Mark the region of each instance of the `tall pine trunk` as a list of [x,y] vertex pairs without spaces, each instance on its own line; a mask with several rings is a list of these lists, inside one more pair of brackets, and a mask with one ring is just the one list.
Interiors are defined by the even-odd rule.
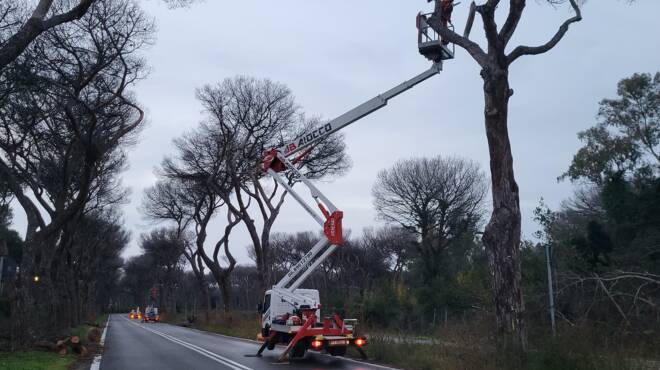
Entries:
[[524,324],[524,304],[521,283],[520,247],[521,219],[519,200],[519,190],[514,177],[512,152],[508,132],[508,104],[512,91],[509,86],[507,70],[498,68],[483,69],[485,101],[485,122],[490,159],[493,210],[483,236],[483,242],[486,248],[491,275],[491,283],[497,328],[503,340],[500,344],[525,351],[527,345],[526,330]]

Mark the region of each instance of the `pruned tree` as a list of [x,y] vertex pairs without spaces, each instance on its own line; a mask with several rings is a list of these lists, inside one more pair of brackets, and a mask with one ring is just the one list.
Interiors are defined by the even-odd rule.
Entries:
[[[237,263],[229,247],[229,238],[233,229],[240,221],[228,210],[223,208],[224,200],[213,189],[205,184],[198,184],[194,183],[186,189],[188,195],[184,201],[191,205],[194,228],[196,250],[193,258],[197,259],[196,264],[202,274],[201,261],[207,266],[218,285],[223,299],[223,308],[225,312],[229,311],[231,302],[230,298],[231,294],[230,277]],[[208,228],[211,220],[219,214],[226,214],[226,221],[220,238],[213,243],[212,251],[209,255],[205,249],[208,236]]]
[[486,43],[485,48],[469,38],[471,26],[470,21],[462,36],[442,21],[442,3],[437,0],[434,13],[428,20],[429,25],[446,41],[452,43],[465,50],[481,67],[485,105],[484,110],[485,126],[490,158],[492,202],[492,213],[483,235],[483,241],[487,250],[492,278],[492,291],[496,317],[496,326],[503,344],[511,344],[525,351],[527,342],[524,321],[524,303],[521,285],[520,255],[521,215],[520,210],[519,189],[514,176],[513,158],[508,130],[508,111],[509,101],[514,92],[509,83],[509,69],[514,62],[524,56],[542,54],[551,50],[563,39],[571,25],[583,19],[578,0],[547,0],[554,5],[568,3],[575,14],[562,23],[551,38],[546,42],[537,46],[520,45],[512,48],[509,44],[523,16],[526,5],[526,0],[508,0],[508,13],[503,25],[498,29],[496,18],[497,10],[504,8],[499,0],[486,0],[472,6],[471,18],[476,14],[481,15]]
[[146,254],[140,254],[126,260],[123,267],[124,273],[120,282],[123,292],[128,295],[127,304],[132,310],[136,306],[145,307],[147,303],[147,298],[149,291],[153,286],[154,282],[153,273],[153,264],[151,261],[151,256]]
[[148,218],[157,222],[170,222],[175,224],[177,238],[181,239],[184,244],[183,254],[192,269],[197,282],[197,286],[203,297],[202,307],[204,311],[207,322],[209,318],[210,298],[208,285],[206,280],[205,265],[201,255],[198,250],[196,241],[192,241],[199,233],[191,236],[187,229],[200,218],[195,218],[195,204],[192,204],[184,182],[176,179],[165,179],[159,181],[153,186],[145,190],[142,206],[142,213]]
[[[261,167],[262,153],[266,150],[279,145],[287,138],[294,137],[319,123],[319,119],[307,119],[300,112],[289,89],[284,85],[270,81],[244,77],[236,77],[225,81],[215,86],[206,86],[198,91],[198,97],[205,109],[208,117],[201,127],[208,144],[201,145],[216,151],[215,162],[220,163],[220,167],[209,165],[211,161],[197,160],[196,176],[199,180],[217,177],[219,173],[223,176],[222,181],[207,182],[222,199],[231,214],[228,223],[239,220],[246,227],[253,246],[262,292],[268,288],[269,248],[271,230],[283,204],[287,193],[273,180],[267,180]],[[298,165],[309,178],[319,178],[342,173],[349,165],[341,135],[333,135],[320,142]],[[262,225],[260,229],[255,222],[255,217],[260,217]],[[197,152],[186,150],[187,155],[194,157]],[[298,181],[290,175],[289,182],[293,185]]]
[[128,245],[131,236],[121,223],[121,215],[115,207],[108,206],[100,210],[96,209],[85,213],[76,223],[75,227],[71,228],[67,237],[68,242],[59,265],[58,272],[67,278],[58,283],[58,291],[67,297],[68,305],[52,309],[62,309],[63,313],[57,316],[66,318],[70,325],[75,325],[80,322],[87,320],[92,321],[99,312],[106,310],[114,297],[119,291],[120,269],[123,265],[121,254]]
[[[12,0],[0,0],[0,77],[4,68],[14,61],[43,33],[64,24],[74,22],[83,17],[97,0],[40,0],[35,3],[31,11],[18,1]],[[186,8],[197,0],[162,0],[171,8]]]
[[400,226],[416,234],[420,239],[415,245],[422,262],[425,266],[425,279],[429,282],[437,272],[442,255],[452,243],[468,235],[473,235],[483,215],[483,203],[486,196],[487,187],[484,174],[475,162],[457,158],[433,157],[397,161],[392,168],[380,171],[372,190],[375,208],[379,217],[384,220]]
[[0,72],[19,57],[33,41],[43,33],[62,24],[78,20],[87,12],[95,0],[65,1],[39,0],[34,7],[26,21],[23,16],[24,10],[17,2],[10,0],[2,0],[0,4],[0,22],[1,28],[0,35]]
[[152,276],[160,291],[160,296],[164,307],[168,312],[172,313],[176,312],[175,300],[176,286],[178,274],[182,272],[183,264],[183,253],[185,249],[185,241],[178,234],[176,229],[170,228],[159,228],[142,235],[140,241],[140,247],[143,251],[145,255],[149,256],[153,267],[153,272]]
[[[35,298],[58,305],[58,297],[52,285],[60,252],[66,245],[66,227],[99,199],[115,193],[110,180],[124,167],[124,147],[131,143],[145,115],[128,89],[145,76],[145,65],[138,52],[152,40],[153,24],[132,1],[96,2],[81,20],[48,30],[23,53],[21,57],[3,70],[0,123],[0,173],[27,217],[26,242],[21,267],[16,312],[30,318],[15,320],[17,324],[27,326],[27,330],[16,329],[27,339],[38,334],[30,326],[42,325],[55,326],[63,324],[39,318],[48,314],[48,304],[34,305]],[[35,275],[41,276],[40,286],[33,285],[30,278]]]
[[[198,129],[175,141],[178,152],[174,158],[165,158],[160,175],[178,187],[175,202],[184,209],[194,229],[196,250],[191,258],[198,267],[201,261],[207,266],[220,288],[225,311],[229,310],[230,298],[229,278],[236,265],[236,261],[229,248],[229,238],[232,230],[240,222],[228,208],[223,209],[230,194],[228,172],[226,168],[226,157],[227,153],[219,133],[208,124],[202,123]],[[211,221],[221,212],[227,216],[227,222],[221,237],[214,244],[213,251],[210,255],[205,248],[208,235],[208,227]],[[226,257],[227,263],[223,262]]]

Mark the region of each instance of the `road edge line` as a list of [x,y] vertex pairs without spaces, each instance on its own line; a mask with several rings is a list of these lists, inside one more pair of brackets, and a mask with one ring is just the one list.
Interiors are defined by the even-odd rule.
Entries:
[[99,343],[101,347],[101,353],[95,356],[90,366],[90,370],[99,370],[102,358],[104,344],[111,315],[109,314],[107,319],[106,324],[102,333],[101,338]]

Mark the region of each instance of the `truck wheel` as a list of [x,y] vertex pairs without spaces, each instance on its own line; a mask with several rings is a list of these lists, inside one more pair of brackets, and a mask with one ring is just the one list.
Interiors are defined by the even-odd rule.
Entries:
[[290,357],[293,358],[299,359],[303,358],[307,349],[306,343],[302,342],[299,343],[291,349]]
[[345,355],[347,347],[345,346],[339,346],[337,347],[329,347],[328,349],[328,353],[333,356],[341,356]]

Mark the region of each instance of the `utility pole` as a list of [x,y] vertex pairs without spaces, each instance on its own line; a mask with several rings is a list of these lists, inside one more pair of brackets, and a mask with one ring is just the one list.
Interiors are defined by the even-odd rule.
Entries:
[[552,333],[553,337],[557,336],[556,335],[555,311],[554,300],[553,284],[552,273],[551,252],[551,248],[549,244],[545,244],[545,249],[547,269],[548,288],[549,302],[549,311],[551,323]]

